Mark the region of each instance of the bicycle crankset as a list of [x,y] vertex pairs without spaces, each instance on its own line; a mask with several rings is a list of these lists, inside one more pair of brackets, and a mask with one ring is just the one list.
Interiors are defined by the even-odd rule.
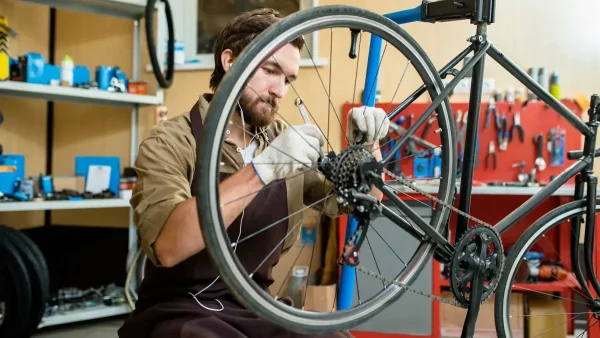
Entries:
[[[495,290],[498,285],[504,264],[503,250],[499,234],[492,228],[484,226],[478,226],[469,229],[457,243],[450,264],[450,287],[457,301],[464,306],[468,306],[470,302],[471,281],[479,269],[484,269],[483,276],[484,280],[483,291],[480,302],[484,302]],[[478,254],[482,247],[487,247],[483,262]]]

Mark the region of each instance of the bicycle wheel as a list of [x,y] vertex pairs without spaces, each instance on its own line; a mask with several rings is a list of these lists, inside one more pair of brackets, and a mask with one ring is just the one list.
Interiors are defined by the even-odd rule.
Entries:
[[[495,319],[496,329],[499,336],[509,338],[523,335],[523,325],[514,323],[516,319],[521,321],[538,316],[545,318],[562,317],[550,320],[544,325],[539,324],[534,328],[530,328],[530,335],[538,337],[561,335],[558,330],[566,333],[568,321],[578,319],[588,324],[580,330],[585,331],[598,322],[588,321],[590,299],[579,286],[570,260],[564,260],[559,253],[557,240],[558,236],[566,236],[570,234],[552,234],[552,230],[563,223],[585,215],[587,208],[587,201],[573,201],[550,211],[540,218],[527,229],[511,249],[506,260],[506,267],[498,285],[495,301]],[[571,300],[575,306],[586,310],[570,310],[558,311],[553,307],[550,313],[527,313],[521,309],[511,308],[511,300],[513,292],[518,293],[532,302],[541,299],[559,302]],[[569,230],[571,237],[575,234],[569,222]],[[583,255],[580,256],[581,267],[583,272]],[[600,201],[596,206],[596,212],[600,211]],[[584,334],[578,332],[579,336]]]
[[[386,42],[377,69],[382,74],[399,74],[385,79],[380,79],[381,88],[391,88],[388,101],[393,103],[397,93],[412,93],[416,87],[426,84],[425,101],[433,100],[440,93],[443,86],[439,75],[422,49],[403,29],[385,17],[365,10],[348,6],[321,6],[288,16],[259,35],[236,59],[235,64],[224,77],[212,99],[205,123],[205,132],[202,143],[198,148],[195,179],[198,179],[198,209],[202,231],[206,246],[222,278],[243,305],[258,315],[287,329],[302,333],[321,333],[342,330],[354,327],[374,316],[402,295],[405,288],[384,286],[366,301],[359,299],[355,307],[333,312],[335,301],[330,305],[331,311],[307,311],[287,305],[275,299],[282,297],[278,293],[275,298],[256,285],[251,276],[253,267],[243,266],[237,256],[226,228],[223,223],[221,211],[222,202],[219,197],[219,177],[223,146],[230,120],[241,96],[253,74],[264,60],[280,47],[299,37],[323,30],[321,42],[328,36],[332,46],[338,34],[346,42],[351,33],[349,29],[359,31],[357,60],[350,60],[340,68],[336,68],[330,46],[329,91],[326,87],[309,46],[305,47],[314,67],[306,70],[315,70],[317,75],[313,76],[302,74],[303,78],[322,80],[318,86],[304,85],[314,99],[322,87],[325,95],[319,96],[322,110],[328,110],[327,114],[311,114],[318,108],[299,94],[301,84],[289,84],[297,96],[303,99],[314,123],[322,122],[328,150],[339,153],[343,147],[340,140],[344,136],[342,122],[331,102],[332,69],[336,69],[343,82],[350,81],[345,76],[354,76],[354,89],[355,93],[359,64],[364,67],[368,48],[360,48],[364,39],[370,34],[379,36]],[[447,98],[436,110],[437,131],[429,133],[428,142],[433,145],[430,150],[441,149],[441,177],[433,179],[434,192],[441,201],[451,204],[454,196],[456,168],[456,149],[453,118]],[[404,266],[401,272],[396,268],[389,279],[404,284],[411,284],[430,260],[434,248],[432,244],[415,241],[414,252],[405,262],[400,258]],[[429,207],[431,211],[430,223],[438,232],[446,229],[449,214],[449,209]],[[401,195],[404,188],[394,178],[385,183]],[[278,117],[290,124],[301,119],[299,113],[292,117],[277,113]],[[288,102],[290,109],[298,110],[292,102],[285,100],[281,105],[280,112]],[[333,134],[337,139],[330,138],[332,127],[339,127],[342,131]],[[383,62],[386,53],[393,53],[390,63]],[[401,88],[402,79],[410,79],[411,85]],[[383,63],[392,68],[387,72],[381,70]],[[387,244],[388,236],[379,236],[383,243]],[[370,248],[369,235],[374,233],[369,231],[365,237]],[[339,95],[349,94],[354,101],[354,93],[339,93]],[[405,233],[397,233],[398,238],[406,237]],[[401,113],[407,116],[413,111],[407,110]],[[406,216],[398,210],[398,215],[406,220]],[[386,104],[388,113],[392,106]],[[370,96],[376,93],[363,93]],[[332,109],[337,120],[331,114]],[[350,49],[349,45],[342,47]]]

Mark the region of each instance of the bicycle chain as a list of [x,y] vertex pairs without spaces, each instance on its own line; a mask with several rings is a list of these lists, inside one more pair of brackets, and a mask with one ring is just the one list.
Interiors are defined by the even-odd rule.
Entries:
[[[359,271],[380,280],[389,285],[395,285],[413,293],[423,296],[436,301],[461,308],[465,308],[467,307],[455,300],[454,301],[427,293],[423,291],[413,288],[403,283],[391,280],[375,272],[358,265],[354,267]],[[409,188],[436,202],[442,206],[451,210],[473,221],[481,226],[488,227],[493,229],[492,225],[470,215],[444,202],[414,185],[412,181],[403,178],[394,174],[383,167],[383,172]],[[353,245],[356,236],[353,236],[347,245]],[[489,298],[483,300],[482,303],[488,300]]]
[[493,228],[493,226],[458,209],[453,206],[446,203],[437,198],[421,189],[413,185],[411,181],[396,175],[384,168],[383,171],[390,176],[401,183],[413,190],[438,203],[444,207],[450,209],[463,216],[482,226]]

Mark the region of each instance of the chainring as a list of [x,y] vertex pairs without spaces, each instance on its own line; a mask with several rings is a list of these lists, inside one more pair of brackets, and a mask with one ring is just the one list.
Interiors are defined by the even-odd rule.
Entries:
[[500,236],[494,229],[483,226],[479,226],[468,229],[456,244],[450,265],[450,287],[457,301],[466,306],[469,304],[471,287],[470,282],[479,267],[480,259],[476,254],[481,246],[486,246],[487,250],[486,254],[483,293],[481,300],[483,302],[493,294],[498,285],[500,277],[502,273],[504,263],[502,246]]

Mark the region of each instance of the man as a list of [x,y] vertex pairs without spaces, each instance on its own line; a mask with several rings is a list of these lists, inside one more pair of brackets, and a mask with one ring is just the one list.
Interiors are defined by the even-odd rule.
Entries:
[[[193,181],[197,141],[201,139],[203,123],[212,94],[203,94],[190,112],[173,118],[154,127],[150,135],[140,146],[135,166],[139,177],[131,200],[141,245],[149,260],[145,277],[140,287],[135,310],[119,330],[119,337],[220,337],[231,338],[254,337],[305,337],[285,330],[265,321],[243,308],[229,292],[206,252],[196,207],[196,188]],[[234,113],[223,149],[223,163],[221,167],[220,197],[222,202],[222,214],[232,240],[253,233],[274,221],[281,223],[235,247],[247,271],[258,267],[252,278],[267,291],[273,280],[270,272],[282,253],[292,245],[297,235],[289,236],[279,250],[263,261],[300,219],[300,215],[287,217],[304,206],[322,200],[333,189],[315,169],[324,137],[314,125],[287,126],[276,118],[278,103],[287,94],[289,82],[297,79],[303,40],[297,39],[277,50],[272,57],[263,63],[250,81],[239,102],[239,109]],[[261,32],[281,18],[275,10],[261,9],[241,14],[226,25],[217,40],[215,48],[215,68],[209,86],[214,91],[243,48]],[[389,123],[387,116],[381,109],[353,109],[349,116],[351,140],[359,135],[367,147],[377,147],[377,141],[387,134]],[[328,215],[335,216],[339,213],[335,195],[313,206]],[[329,337],[348,337],[348,333],[338,333]],[[374,150],[375,158],[381,158],[380,151]]]

